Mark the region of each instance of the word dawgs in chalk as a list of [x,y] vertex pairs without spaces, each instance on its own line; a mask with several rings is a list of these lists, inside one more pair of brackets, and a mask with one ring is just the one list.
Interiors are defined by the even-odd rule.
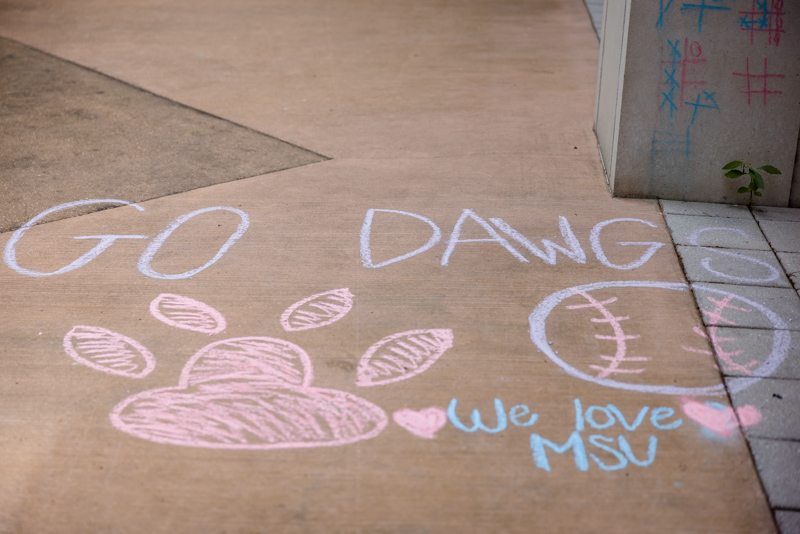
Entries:
[[[137,263],[138,270],[149,277],[163,279],[186,279],[216,263],[249,228],[249,216],[243,211],[232,207],[218,206],[199,209],[178,217],[150,242]],[[365,268],[379,268],[407,259],[427,251],[441,241],[442,231],[431,219],[415,213],[385,209],[368,209],[360,233],[360,256]],[[518,261],[524,263],[531,263],[511,242],[549,265],[556,265],[559,253],[580,264],[587,264],[587,256],[565,217],[559,216],[559,227],[564,246],[543,238],[539,246],[516,230],[501,218],[488,218],[491,224],[470,209],[464,209],[455,223],[441,258],[441,266],[447,266],[458,244],[479,242],[500,245]],[[240,221],[236,229],[218,250],[214,257],[199,267],[178,274],[165,274],[154,270],[151,264],[156,254],[175,230],[194,217],[214,211],[226,211],[239,215]],[[14,232],[4,248],[4,263],[19,274],[35,277],[44,277],[68,273],[84,266],[96,258],[119,240],[148,239],[150,236],[129,234],[110,234],[75,236],[74,239],[99,241],[94,247],[67,265],[50,272],[35,271],[18,264],[16,247],[26,232],[51,214],[87,205],[102,204],[118,204],[133,207],[139,211],[146,211],[141,205],[119,199],[89,199],[58,205],[39,214]],[[375,264],[372,257],[372,227],[376,214],[391,214],[409,217],[422,221],[430,227],[431,234],[426,243],[417,249]],[[615,244],[625,247],[633,246],[644,247],[638,259],[622,264],[614,263],[608,259],[601,241],[601,232],[608,225],[620,223],[636,223],[658,228],[653,222],[634,218],[617,218],[600,222],[594,225],[589,235],[591,250],[602,265],[619,270],[635,269],[645,264],[665,243],[641,241],[622,241]],[[463,226],[469,221],[481,227],[488,235],[484,238],[461,239]]]
[[[245,233],[249,226],[249,217],[244,211],[229,207],[208,207],[191,212],[179,217],[172,222],[150,242],[137,263],[138,270],[148,277],[163,279],[186,279],[216,263],[241,236]],[[187,221],[199,215],[216,211],[229,211],[239,216],[240,221],[236,229],[219,249],[213,258],[197,268],[179,274],[166,274],[155,271],[151,266],[152,260],[170,235]],[[146,211],[140,205],[119,199],[90,199],[58,205],[39,214],[15,231],[7,242],[4,252],[4,261],[6,265],[20,274],[35,277],[43,277],[63,274],[77,269],[89,263],[114,244],[118,239],[147,239],[149,236],[126,234],[120,235],[114,234],[75,236],[74,239],[83,240],[98,240],[97,244],[90,250],[64,267],[52,272],[41,272],[22,267],[17,263],[16,245],[30,228],[53,213],[87,205],[100,204],[119,204],[132,206],[140,211]]]
[[[427,251],[440,242],[442,236],[440,228],[431,219],[415,213],[384,209],[368,209],[360,234],[360,250],[363,265],[368,268],[380,268],[407,259]],[[512,227],[501,218],[489,218],[491,224],[470,209],[464,209],[455,224],[441,258],[441,266],[447,266],[456,247],[460,243],[488,242],[500,245],[518,261],[524,263],[530,262],[507,238],[498,233],[497,228],[520,247],[549,265],[556,265],[558,252],[580,264],[586,264],[587,258],[566,217],[559,216],[559,228],[565,247],[543,238],[540,247]],[[391,214],[411,217],[426,223],[431,228],[431,236],[425,244],[414,250],[375,264],[372,257],[372,227],[376,214]],[[629,270],[638,268],[646,263],[664,243],[656,242],[617,242],[621,246],[644,246],[645,248],[637,259],[625,264],[617,264],[610,261],[606,255],[600,239],[601,232],[606,226],[616,223],[637,223],[656,228],[656,224],[646,220],[633,218],[615,218],[597,223],[590,232],[589,239],[592,251],[600,263],[607,267],[620,270]],[[487,233],[487,238],[461,239],[462,228],[468,220],[479,226]]]
[[[653,434],[649,436],[646,454],[641,458],[635,454],[626,436],[621,434],[615,438],[597,434],[589,435],[586,439],[590,445],[614,458],[614,463],[608,463],[592,452],[588,454],[583,434],[587,427],[598,430],[613,428],[618,423],[625,431],[633,432],[639,429],[649,414],[649,421],[652,428],[659,431],[672,430],[682,425],[682,419],[674,419],[675,410],[667,407],[650,408],[645,406],[630,420],[613,403],[606,406],[591,406],[584,411],[580,399],[575,399],[575,429],[563,444],[546,439],[535,433],[530,435],[530,445],[536,467],[549,472],[551,468],[548,458],[548,450],[560,455],[571,451],[577,468],[583,472],[589,469],[589,457],[601,470],[612,471],[626,468],[630,464],[645,468],[655,461],[658,439]],[[538,421],[538,414],[534,414],[526,404],[514,405],[507,413],[501,399],[495,399],[496,426],[490,428],[484,424],[479,409],[474,409],[471,414],[471,426],[465,425],[456,413],[457,399],[452,399],[447,410],[449,420],[456,428],[469,433],[481,431],[493,434],[502,432],[508,428],[508,421],[519,427],[531,427]]]

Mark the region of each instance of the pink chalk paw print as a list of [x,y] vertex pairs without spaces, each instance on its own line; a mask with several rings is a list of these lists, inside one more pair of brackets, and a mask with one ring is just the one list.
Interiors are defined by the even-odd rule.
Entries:
[[[112,409],[109,419],[115,428],[130,435],[156,443],[216,449],[253,449],[302,448],[346,445],[375,437],[387,426],[389,418],[383,409],[363,398],[345,391],[313,386],[314,374],[311,358],[300,346],[274,337],[253,336],[219,340],[203,347],[186,362],[176,386],[146,390],[129,396]],[[358,363],[356,385],[363,387],[379,386],[411,378],[429,369],[452,344],[454,335],[450,329],[422,329],[397,333],[383,338],[368,348]],[[155,368],[156,359],[142,344],[122,334],[97,326],[76,326],[64,336],[64,350],[75,361],[98,371],[130,378],[143,378]],[[167,325],[208,335],[222,334],[227,324],[223,315],[208,304],[185,296],[164,293],[150,303],[150,315]],[[281,316],[280,323],[286,331],[299,331],[327,326],[341,319],[351,310],[354,296],[345,288],[312,295],[290,306]],[[406,408],[394,413],[392,419],[400,426],[418,437],[430,439],[447,423],[446,411],[439,407],[428,407],[417,411]]]

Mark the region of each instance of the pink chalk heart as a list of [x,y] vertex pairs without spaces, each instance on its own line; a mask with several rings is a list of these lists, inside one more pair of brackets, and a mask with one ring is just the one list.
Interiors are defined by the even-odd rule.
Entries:
[[742,426],[750,426],[754,425],[758,423],[762,420],[762,415],[759,410],[755,407],[751,405],[747,405],[741,407],[736,410],[737,415]]
[[[726,407],[721,409],[702,403],[694,401],[687,401],[682,406],[684,413],[690,418],[708,429],[718,435],[726,437],[732,435],[737,429],[740,422],[742,426],[751,426],[760,422],[762,418],[760,411],[754,406],[748,405],[738,408],[735,413],[732,407]],[[735,416],[738,416],[739,422]]]
[[417,411],[406,408],[393,412],[393,419],[397,424],[416,436],[427,439],[434,439],[437,431],[443,427],[447,421],[447,415],[445,409],[438,407],[430,407]]

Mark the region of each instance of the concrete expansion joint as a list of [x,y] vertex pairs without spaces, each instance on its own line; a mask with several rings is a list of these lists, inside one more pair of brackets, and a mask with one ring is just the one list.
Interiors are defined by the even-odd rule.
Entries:
[[[796,367],[800,358],[800,277],[800,209],[731,206],[660,200],[659,204],[678,259],[695,301],[695,305],[730,402],[778,524],[782,533],[795,532],[791,527],[784,528],[800,508],[795,482],[788,482],[783,474],[788,469],[795,472],[800,463],[800,428],[796,415],[800,406],[800,370]],[[734,355],[740,355],[746,351],[731,349],[732,332],[750,336],[754,341],[752,347],[764,349],[771,337],[773,348],[781,345],[784,356],[779,364],[765,373],[757,373],[739,362],[730,367]],[[755,405],[770,422],[751,428],[741,422],[738,409],[746,404]],[[762,315],[773,315],[768,322],[755,320],[752,305],[761,306]],[[714,310],[709,309],[709,301],[713,302]]]

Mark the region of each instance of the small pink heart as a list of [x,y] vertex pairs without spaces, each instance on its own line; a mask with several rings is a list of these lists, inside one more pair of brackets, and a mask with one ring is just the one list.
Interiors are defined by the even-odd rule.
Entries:
[[[737,409],[734,416],[734,410],[730,407],[719,409],[700,402],[692,401],[687,401],[682,406],[683,411],[688,417],[702,425],[718,435],[726,437],[732,435],[738,427],[740,422],[742,426],[751,426],[760,422],[762,418],[760,411],[756,407],[749,405],[743,406]],[[739,422],[737,423],[736,416],[738,416]]]
[[397,424],[416,436],[427,439],[434,439],[436,432],[446,424],[447,420],[447,415],[445,409],[438,407],[430,407],[417,411],[406,408],[393,412],[393,419]]
[[751,405],[746,405],[737,409],[736,412],[740,422],[744,426],[750,426],[754,425],[758,423],[762,420],[762,415],[759,410],[755,407]]

